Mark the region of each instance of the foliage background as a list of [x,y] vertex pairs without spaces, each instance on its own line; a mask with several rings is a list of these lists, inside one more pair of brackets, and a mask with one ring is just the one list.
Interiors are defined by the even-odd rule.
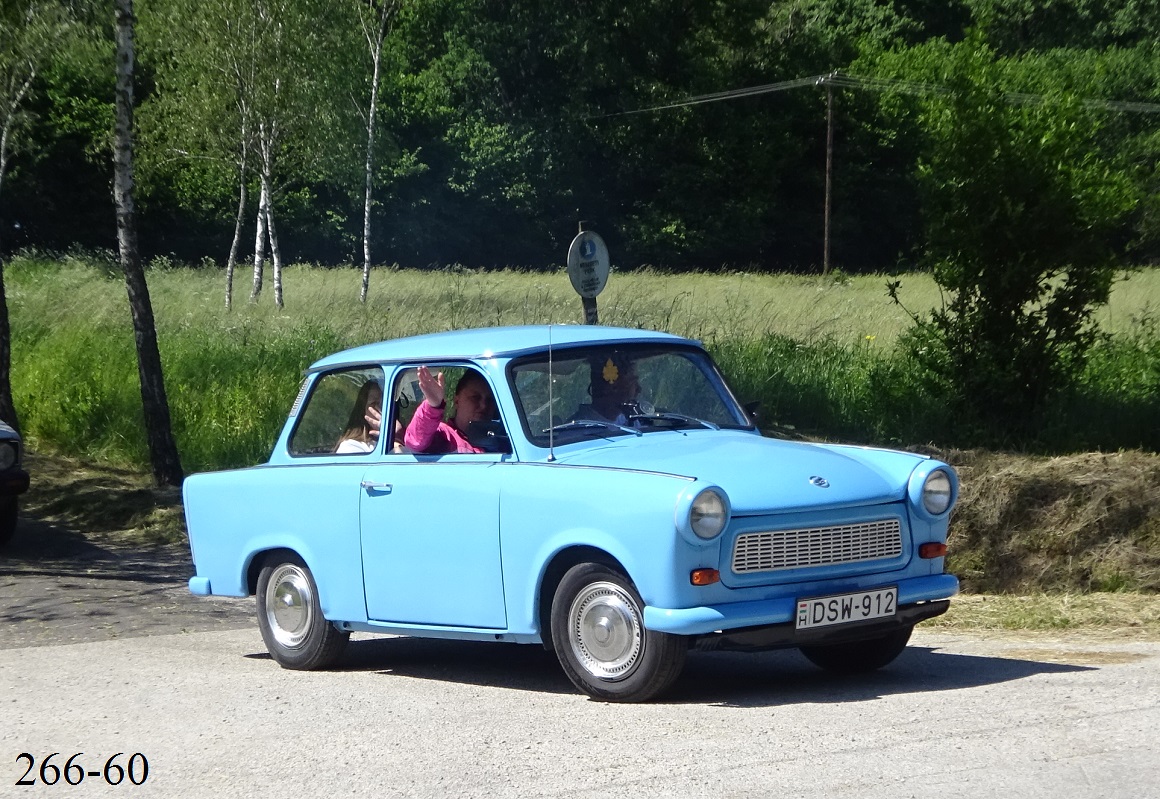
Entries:
[[[1153,263],[1160,252],[1160,143],[1155,112],[1105,106],[1076,117],[1087,100],[1160,104],[1160,13],[1155,0],[1061,0],[1037,5],[1009,0],[880,3],[873,0],[654,0],[630,5],[602,0],[406,0],[387,39],[377,142],[372,238],[373,262],[422,268],[431,265],[540,268],[560,262],[579,219],[593,221],[621,267],[816,271],[821,263],[826,121],[824,89],[811,85],[720,102],[630,114],[690,97],[840,72],[890,82],[835,89],[833,263],[851,273],[929,265],[927,226],[933,199],[922,190],[920,165],[944,162],[955,142],[931,149],[930,94],[910,90],[943,86],[950,62],[999,101],[1013,92],[1051,98],[1040,112],[1056,125],[1098,123],[1081,138],[1089,169],[1130,188],[1135,203],[1100,233],[1121,264]],[[371,65],[355,14],[359,0],[137,0],[142,252],[192,263],[225,260],[234,226],[242,116],[279,120],[275,203],[286,260],[341,265],[361,258],[365,106]],[[6,249],[113,248],[108,144],[111,114],[110,15],[99,0],[4,0],[15,8],[61,6],[74,21],[49,60],[22,115],[21,139],[0,207]],[[1006,143],[1011,160],[1027,159],[1040,150],[1039,141]],[[1007,129],[979,126],[975,148],[985,152]],[[251,230],[258,185],[251,167],[246,221]],[[983,46],[991,58],[970,59]]]

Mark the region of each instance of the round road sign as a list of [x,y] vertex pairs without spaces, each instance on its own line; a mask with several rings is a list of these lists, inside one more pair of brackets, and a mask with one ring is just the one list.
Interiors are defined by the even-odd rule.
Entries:
[[570,245],[567,258],[567,270],[572,284],[577,293],[584,298],[594,298],[602,291],[606,284],[609,270],[609,259],[607,247],[602,239],[597,233],[590,231],[583,231],[576,236]]

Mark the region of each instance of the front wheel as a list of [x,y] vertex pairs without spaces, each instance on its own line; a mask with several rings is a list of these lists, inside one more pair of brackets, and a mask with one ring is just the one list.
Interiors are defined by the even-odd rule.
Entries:
[[837,644],[810,646],[801,646],[801,653],[816,665],[831,672],[842,674],[854,674],[870,672],[883,667],[890,663],[902,653],[907,645],[913,630],[913,625],[877,637],[858,641]]
[[349,632],[338,631],[322,614],[315,584],[309,569],[300,558],[289,553],[266,561],[259,575],[257,587],[257,614],[262,637],[272,658],[285,668],[300,670],[322,669],[334,664],[341,655],[349,638]]
[[559,584],[552,601],[551,624],[553,644],[565,673],[577,688],[595,699],[620,702],[637,702],[652,698],[671,686],[682,670],[687,655],[687,642],[682,637],[648,630],[643,626],[643,603],[628,578],[620,572],[598,563],[583,563],[570,569]]

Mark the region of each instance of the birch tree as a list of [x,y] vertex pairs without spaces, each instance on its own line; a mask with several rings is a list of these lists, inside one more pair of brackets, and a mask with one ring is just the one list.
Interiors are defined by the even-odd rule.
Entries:
[[147,439],[155,482],[159,485],[181,485],[183,474],[173,436],[151,301],[138,251],[133,176],[134,24],[133,0],[115,0],[116,72],[114,150],[114,188],[119,254],[125,277],[134,330]]
[[362,245],[363,257],[362,280],[360,292],[360,301],[365,303],[368,295],[371,260],[370,243],[374,180],[374,161],[377,105],[381,78],[383,45],[400,7],[401,0],[356,0],[362,30],[367,43],[372,65],[372,71],[369,101],[364,116],[366,128],[365,191],[364,199]]
[[283,266],[277,223],[277,209],[285,173],[303,180],[318,147],[323,146],[332,120],[335,92],[328,84],[329,71],[324,64],[329,55],[323,46],[332,9],[324,0],[252,0],[255,15],[253,104],[257,153],[257,166],[260,195],[255,230],[254,275],[250,301],[256,301],[262,291],[265,244],[269,245],[273,269],[274,300],[277,307],[284,308]]
[[[149,22],[148,34],[152,48],[169,56],[156,61],[158,91],[148,105],[155,158],[174,157],[186,171],[209,170],[208,164],[230,164],[235,174],[230,183],[237,186],[233,238],[226,267],[226,306],[232,306],[234,267],[241,257],[244,214],[253,211],[253,274],[249,300],[258,301],[265,285],[267,254],[273,261],[274,300],[283,307],[282,260],[277,214],[285,186],[305,181],[320,148],[350,152],[350,144],[329,142],[335,97],[342,96],[327,62],[354,43],[354,21],[348,14],[340,48],[327,39],[336,25],[334,9],[324,0],[152,0],[152,5],[165,12]],[[220,190],[220,181],[207,176],[204,188],[207,194]],[[257,193],[256,209],[247,200],[251,190]],[[338,73],[349,81],[350,70]]]
[[[31,95],[34,83],[45,61],[69,26],[66,11],[55,1],[25,0],[0,6],[0,194],[22,126],[24,105]],[[19,430],[18,417],[12,397],[10,378],[11,364],[11,335],[3,272],[4,264],[2,234],[5,227],[0,219],[0,418]]]
[[[142,126],[146,140],[146,160],[162,171],[172,171],[161,164],[177,163],[179,168],[198,174],[191,180],[211,196],[227,178],[214,175],[218,170],[231,169],[236,187],[233,234],[226,262],[224,302],[227,309],[232,308],[234,275],[240,252],[254,152],[254,97],[256,90],[256,19],[252,0],[152,0],[149,15],[139,29],[153,57],[157,90],[142,110]],[[217,196],[203,198],[216,204]]]

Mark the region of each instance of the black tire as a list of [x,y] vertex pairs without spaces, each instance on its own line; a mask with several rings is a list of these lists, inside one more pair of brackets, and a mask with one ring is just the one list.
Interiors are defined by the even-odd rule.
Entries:
[[9,543],[15,532],[18,520],[18,504],[15,498],[12,498],[0,501],[0,549]]
[[551,619],[553,645],[564,671],[577,688],[595,699],[614,702],[639,702],[653,698],[671,686],[683,669],[688,647],[687,640],[680,636],[646,630],[643,624],[643,603],[630,580],[623,574],[602,564],[584,563],[573,567],[564,575],[553,597]]
[[875,638],[838,644],[811,646],[804,646],[800,648],[803,655],[816,665],[828,671],[841,674],[856,674],[870,672],[886,666],[898,657],[905,650],[913,630],[913,625]]
[[284,553],[266,560],[260,572],[257,585],[257,615],[262,637],[271,656],[284,668],[299,670],[324,669],[334,664],[342,654],[349,637],[349,632],[340,631],[322,615],[316,586],[307,565],[295,555]]

